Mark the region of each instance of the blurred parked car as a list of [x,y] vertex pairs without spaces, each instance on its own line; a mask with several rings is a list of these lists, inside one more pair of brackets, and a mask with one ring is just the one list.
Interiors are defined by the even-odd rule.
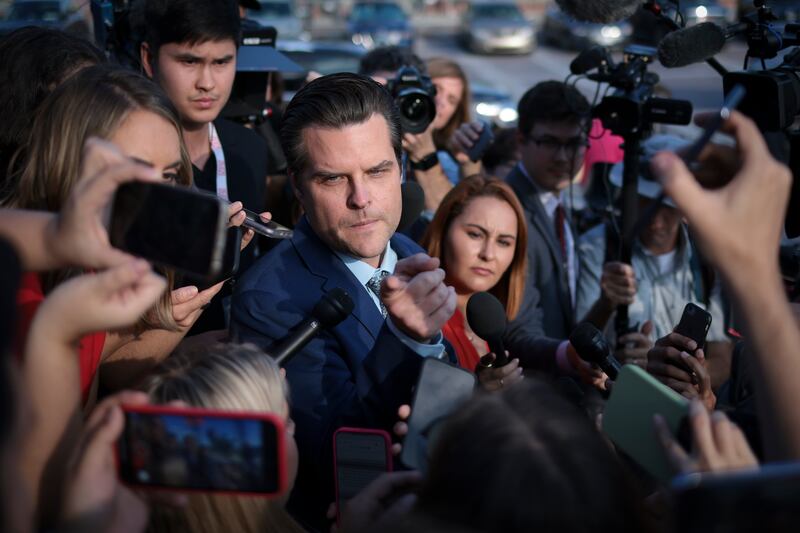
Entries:
[[474,52],[483,53],[503,52],[528,54],[534,50],[536,43],[534,25],[524,18],[518,6],[512,2],[501,0],[482,0],[471,4],[465,14],[462,23],[460,38],[463,45]]
[[260,0],[259,3],[262,9],[248,11],[248,18],[255,20],[264,26],[270,26],[275,27],[278,33],[278,40],[287,39],[299,39],[309,37],[304,30],[302,21],[297,15],[294,4],[291,0]]
[[354,44],[362,46],[367,49],[381,46],[394,45],[404,47],[413,47],[414,33],[407,15],[398,4],[388,1],[378,1],[376,2],[356,2],[353,6],[347,21],[347,28],[348,36]]
[[612,48],[621,48],[627,43],[632,33],[632,25],[627,21],[604,24],[578,21],[570,17],[555,7],[551,7],[547,12],[539,34],[540,42],[572,50],[582,50],[597,45]]
[[517,108],[517,104],[508,93],[488,86],[470,81],[471,97],[473,116],[474,119],[483,120],[502,128],[516,126],[518,118]]
[[57,28],[61,27],[72,12],[69,0],[17,0],[10,7],[6,19],[0,22],[0,35],[4,35],[22,27],[31,25]]

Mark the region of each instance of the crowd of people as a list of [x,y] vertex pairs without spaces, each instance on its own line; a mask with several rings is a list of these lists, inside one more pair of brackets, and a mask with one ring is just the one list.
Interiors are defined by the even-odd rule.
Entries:
[[[679,155],[689,141],[673,135],[655,135],[644,141],[638,188],[640,211],[655,213],[634,238],[631,262],[619,260],[620,232],[615,212],[584,232],[577,219],[589,219],[574,200],[594,180],[593,163],[614,164],[606,184],[611,192],[622,184],[622,142],[591,119],[591,105],[575,87],[556,80],[533,85],[518,101],[518,127],[499,131],[481,162],[466,156],[488,124],[470,119],[469,82],[459,64],[447,58],[420,59],[408,50],[381,47],[364,56],[360,73],[331,74],[311,80],[281,109],[278,132],[286,170],[275,200],[266,141],[255,130],[219,117],[233,90],[244,11],[234,0],[137,0],[140,73],[113,63],[92,43],[53,29],[26,27],[0,39],[0,113],[5,119],[0,134],[0,420],[0,528],[4,531],[414,531],[505,532],[669,531],[688,510],[671,499],[671,489],[615,446],[601,430],[603,406],[618,385],[568,340],[579,323],[589,322],[604,334],[620,362],[638,367],[689,402],[685,434],[676,434],[656,415],[651,428],[676,475],[760,470],[760,463],[800,460],[800,410],[791,406],[800,372],[800,330],[781,277],[778,258],[791,183],[791,172],[772,157],[754,122],[735,111],[721,128],[730,143],[708,146],[691,172]],[[242,227],[247,209],[269,223],[268,204],[294,202],[278,222],[293,229],[293,236],[278,243],[243,229],[239,270],[230,278],[205,287],[167,265],[153,264],[111,246],[106,218],[117,188],[135,181],[206,191],[225,200],[229,227]],[[401,454],[420,370],[431,357],[475,375],[476,392],[443,421],[430,441],[427,472],[400,469],[380,476],[349,501],[336,501],[333,436],[342,427],[385,430],[393,439],[392,454]],[[227,486],[242,478],[241,492],[252,492],[261,474],[255,450],[207,434],[182,440],[158,423],[126,424],[123,408],[151,405],[271,414],[279,426],[286,484],[274,498],[202,490],[203,464],[231,459],[237,470],[225,473]],[[397,105],[385,85],[407,65],[429,76],[435,89],[435,118],[422,133],[403,132]],[[348,292],[353,311],[337,325],[320,332],[280,366],[269,354],[335,288]],[[147,492],[120,481],[115,449],[126,430],[135,436],[140,470],[152,478],[195,479],[182,490]],[[469,299],[486,291],[504,308],[503,354],[470,323]],[[706,310],[713,319],[704,346],[674,331],[688,302]],[[415,181],[424,192],[424,204],[415,222],[400,234],[404,181]],[[614,326],[620,308],[626,308],[631,327],[622,332]],[[176,458],[156,473],[153,456]],[[753,491],[739,503],[762,509]],[[763,504],[773,515],[792,511]]]

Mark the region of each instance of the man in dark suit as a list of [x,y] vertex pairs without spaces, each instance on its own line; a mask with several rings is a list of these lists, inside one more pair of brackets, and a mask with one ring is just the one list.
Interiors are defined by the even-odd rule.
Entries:
[[[232,202],[240,201],[245,208],[257,213],[264,211],[267,167],[265,142],[250,129],[218,117],[230,97],[236,72],[236,60],[241,31],[238,4],[235,0],[144,0],[144,41],[141,45],[140,56],[145,73],[159,83],[177,109],[184,130],[183,137],[192,162],[195,185]],[[230,287],[225,287],[213,300],[194,325],[190,334],[227,328],[222,302],[223,298],[230,295]],[[252,245],[242,251],[238,273],[243,273],[255,260],[256,246]]]
[[348,73],[321,77],[297,92],[284,114],[281,135],[293,189],[305,212],[291,240],[283,242],[259,260],[238,283],[232,307],[232,333],[236,339],[266,347],[280,339],[309,314],[322,295],[338,286],[348,292],[355,304],[353,314],[331,330],[322,332],[286,364],[300,457],[299,475],[289,508],[309,525],[324,529],[324,512],[333,495],[332,458],[332,433],[341,426],[392,428],[398,407],[409,399],[423,357],[442,357],[444,348],[440,330],[455,310],[455,292],[443,284],[444,274],[437,259],[430,258],[408,238],[395,233],[401,214],[400,171],[401,145],[399,118],[389,93],[369,78]]
[[528,243],[529,277],[540,294],[544,331],[547,336],[560,339],[567,338],[575,325],[574,308],[577,273],[576,238],[562,202],[561,193],[569,186],[577,171],[582,167],[586,149],[590,107],[587,101],[575,88],[560,82],[548,81],[536,85],[523,95],[519,104],[518,142],[522,159],[506,178],[520,200],[528,218]]

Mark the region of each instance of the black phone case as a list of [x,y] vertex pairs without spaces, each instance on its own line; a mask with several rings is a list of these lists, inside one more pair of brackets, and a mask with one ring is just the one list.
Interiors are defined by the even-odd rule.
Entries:
[[411,415],[408,424],[408,432],[404,440],[400,460],[406,467],[426,472],[429,443],[432,439],[436,423],[448,416],[472,395],[476,381],[474,374],[434,358],[425,358],[414,393]]
[[678,325],[675,329],[675,332],[691,339],[697,343],[698,348],[704,348],[707,334],[710,328],[712,317],[710,313],[698,306],[692,303],[688,303],[685,307],[680,321]]

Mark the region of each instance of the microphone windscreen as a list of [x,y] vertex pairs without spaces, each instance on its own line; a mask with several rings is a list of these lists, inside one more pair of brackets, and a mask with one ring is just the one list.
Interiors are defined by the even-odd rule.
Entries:
[[601,331],[592,324],[588,322],[580,322],[573,331],[569,338],[570,342],[580,357],[584,360],[592,363],[601,364],[610,352],[607,341]]
[[599,23],[608,23],[620,21],[632,16],[635,12],[642,4],[642,0],[555,0],[562,11],[576,20]]
[[479,292],[471,296],[467,304],[467,320],[474,333],[483,339],[487,340],[501,338],[505,331],[507,324],[505,308],[499,300],[488,292]]
[[664,67],[671,68],[682,67],[709,59],[721,51],[726,41],[725,30],[712,22],[705,22],[692,27],[680,30],[667,34],[660,43],[658,49],[658,55],[660,62]]
[[340,288],[336,288],[326,293],[317,303],[312,311],[312,316],[325,328],[336,326],[351,314],[354,308],[354,303],[346,291]]
[[401,185],[402,205],[402,209],[400,221],[398,225],[397,231],[402,232],[409,228],[420,216],[425,206],[425,198],[424,191],[418,183],[410,181],[406,181]]

